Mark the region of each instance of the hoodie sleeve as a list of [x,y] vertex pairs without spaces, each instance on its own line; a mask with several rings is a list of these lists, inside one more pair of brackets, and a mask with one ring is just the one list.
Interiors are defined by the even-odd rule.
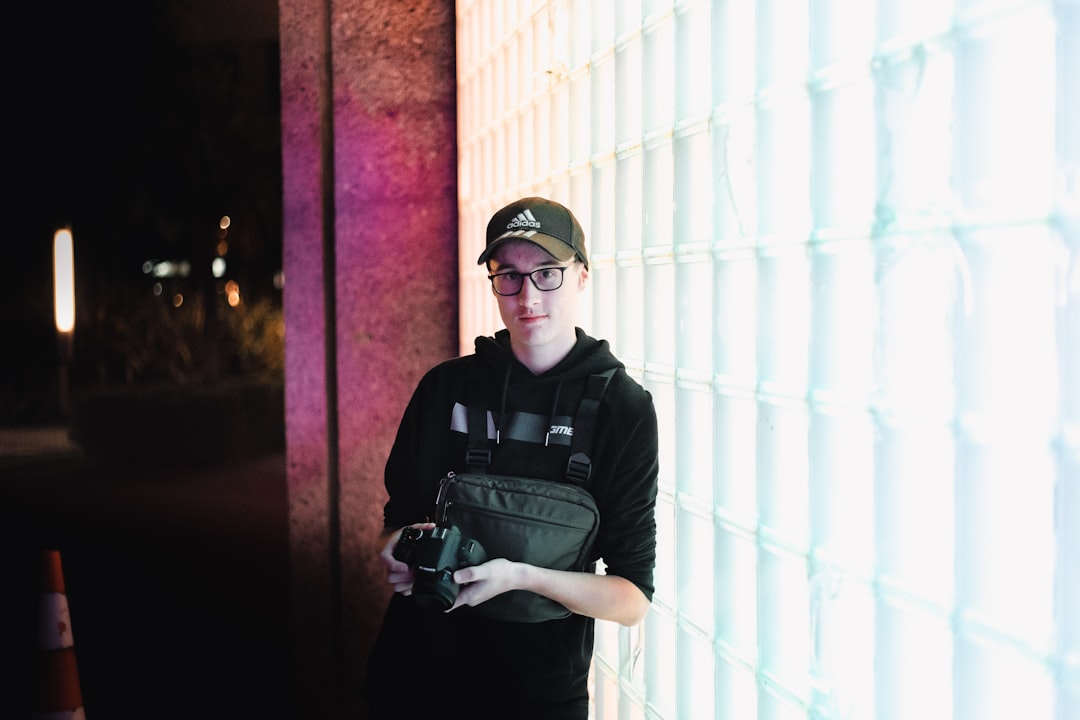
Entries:
[[459,466],[464,457],[464,434],[450,432],[451,417],[455,401],[462,391],[461,361],[444,362],[427,372],[418,384],[403,413],[384,471],[384,483],[389,497],[384,507],[384,526],[396,529],[412,523],[430,520],[433,514],[439,481],[447,472]]
[[384,527],[396,529],[412,523],[424,520],[427,512],[426,501],[421,495],[419,485],[411,479],[418,477],[419,470],[417,462],[423,412],[425,382],[420,381],[404,411],[384,471],[384,483],[389,497],[384,506]]
[[655,512],[659,467],[657,418],[651,395],[621,372],[623,379],[609,406],[607,429],[601,436],[605,455],[597,457],[600,474],[594,487],[601,513],[601,523],[595,554],[603,559],[608,574],[624,577],[634,583],[651,601],[654,590],[654,572],[656,556],[656,527]]

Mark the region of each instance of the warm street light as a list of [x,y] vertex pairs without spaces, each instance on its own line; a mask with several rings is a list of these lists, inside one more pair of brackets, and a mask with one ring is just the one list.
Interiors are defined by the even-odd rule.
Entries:
[[73,237],[70,228],[61,228],[54,233],[54,280],[55,322],[58,335],[59,367],[59,383],[58,392],[59,408],[62,415],[67,418],[69,407],[68,373],[73,351],[73,334],[75,322],[74,264]]
[[71,333],[75,325],[73,237],[69,228],[63,228],[56,231],[54,238],[54,277],[55,299],[55,320],[58,333]]

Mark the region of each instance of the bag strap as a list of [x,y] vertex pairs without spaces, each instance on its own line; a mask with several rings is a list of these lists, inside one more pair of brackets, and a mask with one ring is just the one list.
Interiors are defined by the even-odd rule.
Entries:
[[[588,453],[591,448],[596,419],[602,398],[617,368],[611,368],[603,372],[590,375],[574,421],[574,432],[566,472],[567,481],[581,485],[586,484],[591,475],[591,459]],[[485,473],[492,459],[487,430],[487,402],[484,391],[486,375],[477,365],[468,380],[468,438],[466,450],[466,463],[470,472]]]
[[485,473],[491,461],[492,454],[488,440],[487,415],[487,402],[483,392],[482,373],[477,370],[471,373],[467,387],[468,391],[467,420],[468,440],[466,450],[466,462],[469,472],[476,473]]
[[592,445],[592,437],[601,400],[616,369],[611,368],[603,372],[593,374],[589,377],[574,423],[574,432],[571,445],[571,453],[567,464],[566,475],[567,479],[580,485],[585,485],[591,476],[592,464],[588,453]]

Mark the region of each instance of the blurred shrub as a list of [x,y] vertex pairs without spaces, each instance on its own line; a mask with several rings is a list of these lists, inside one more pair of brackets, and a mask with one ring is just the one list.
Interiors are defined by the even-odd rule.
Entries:
[[92,461],[111,466],[216,465],[248,455],[281,450],[284,446],[284,322],[282,309],[266,299],[253,299],[230,307],[221,293],[216,294],[208,314],[202,295],[176,283],[158,292],[128,287],[110,288],[110,306],[122,310],[102,310],[98,381],[72,394],[68,421],[70,437]]
[[245,303],[235,308],[230,308],[224,313],[225,329],[222,350],[227,366],[224,370],[227,374],[239,374],[248,377],[273,379],[284,377],[285,333],[283,310],[265,299]]
[[72,439],[92,461],[111,467],[177,465],[204,466],[222,464],[245,456],[281,450],[284,446],[284,388],[281,382],[261,380],[235,379],[205,384],[154,384],[93,389],[73,401],[69,431]]
[[217,296],[213,312],[208,315],[201,294],[171,290],[154,297],[146,290],[121,288],[113,291],[110,303],[124,311],[103,312],[103,333],[101,341],[103,375],[106,384],[134,384],[164,382],[186,383],[240,376],[263,379],[282,378],[284,365],[284,319],[282,309],[266,299],[254,299],[230,308]]

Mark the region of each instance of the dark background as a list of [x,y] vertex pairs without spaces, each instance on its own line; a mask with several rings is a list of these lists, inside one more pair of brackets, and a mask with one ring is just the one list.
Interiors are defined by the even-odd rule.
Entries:
[[[172,280],[189,297],[211,298],[219,289],[209,270],[218,238],[218,219],[229,214],[229,277],[238,279],[249,306],[261,299],[280,305],[280,292],[273,280],[281,265],[281,173],[276,1],[270,0],[129,0],[100,4],[65,1],[25,4],[19,22],[8,26],[13,43],[6,49],[8,152],[4,163],[7,225],[0,262],[0,305],[4,313],[4,339],[0,359],[0,427],[60,422],[58,396],[58,350],[53,318],[52,241],[57,228],[69,225],[75,238],[77,322],[69,383],[72,389],[132,382],[131,363],[124,354],[139,350],[135,337],[154,334],[148,320],[164,300],[151,294],[153,280],[142,271],[146,260],[188,260],[192,275]],[[127,331],[126,345],[116,343],[117,327]],[[141,368],[153,368],[158,358],[140,358]],[[157,352],[175,355],[167,346]]]
[[[61,552],[87,718],[221,718],[290,716],[288,535],[284,453],[280,452],[215,467],[138,466],[118,469],[96,466],[74,449],[25,456],[10,452],[5,431],[66,424],[59,402],[59,356],[53,309],[52,244],[55,230],[68,225],[74,234],[77,308],[70,390],[178,380],[176,356],[191,350],[186,326],[172,327],[163,300],[180,291],[188,297],[215,298],[220,289],[208,269],[219,239],[218,219],[230,215],[228,277],[239,281],[247,308],[263,301],[280,306],[281,294],[273,279],[281,266],[281,190],[277,7],[275,0],[119,0],[107,4],[48,0],[21,5],[11,16],[5,46],[5,225],[0,246],[0,604],[0,717],[28,718],[36,673],[40,551],[49,547]],[[193,274],[171,280],[164,296],[154,296],[145,261],[188,260]],[[133,374],[131,353],[139,353],[139,373]],[[223,364],[222,375],[244,371]],[[194,372],[183,381],[207,380]]]
[[0,672],[0,718],[30,719],[40,679],[37,662],[46,655],[38,645],[37,630],[43,599],[40,577],[42,549],[60,552],[82,699],[88,720],[168,720],[307,717],[302,710],[292,714],[290,633],[292,629],[285,466],[283,455],[271,454],[197,472],[173,466],[116,470],[95,467],[77,456],[0,457]]

